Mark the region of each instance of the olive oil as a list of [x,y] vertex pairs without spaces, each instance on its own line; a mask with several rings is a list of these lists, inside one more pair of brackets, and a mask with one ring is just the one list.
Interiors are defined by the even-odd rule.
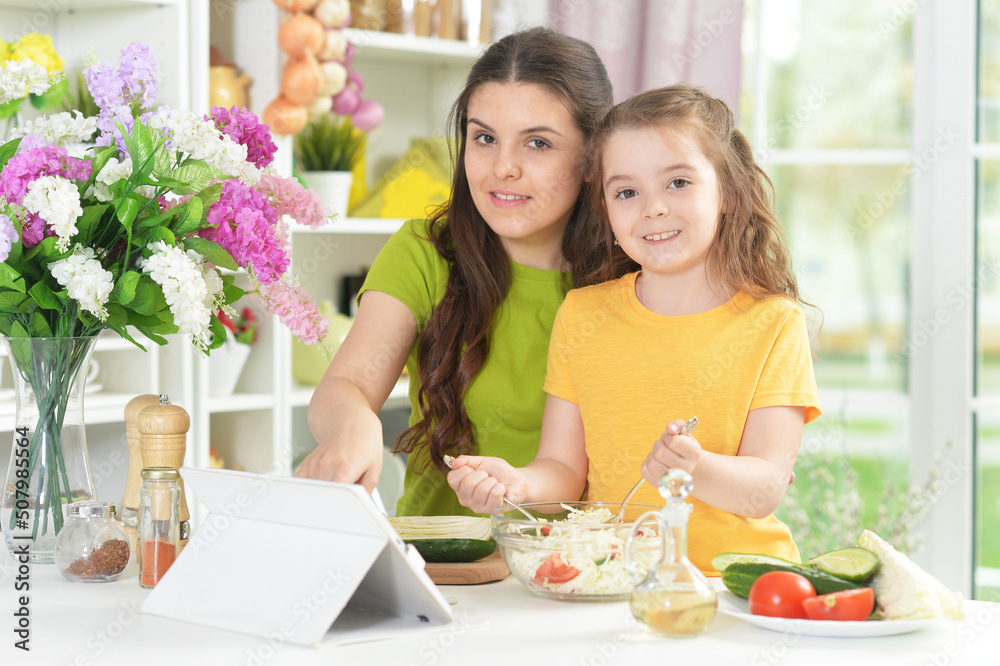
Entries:
[[694,590],[688,592],[677,590],[657,590],[650,592],[634,592],[630,599],[630,607],[635,618],[652,632],[663,635],[676,637],[693,636],[702,632],[716,615],[717,598]]

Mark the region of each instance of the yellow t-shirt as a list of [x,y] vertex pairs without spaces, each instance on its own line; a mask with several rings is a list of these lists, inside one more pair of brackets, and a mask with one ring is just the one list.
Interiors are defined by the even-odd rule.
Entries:
[[[559,310],[553,327],[544,389],[548,393],[580,405],[589,460],[587,500],[619,502],[641,476],[640,465],[670,421],[698,416],[697,440],[706,451],[736,456],[749,410],[772,406],[805,406],[807,423],[820,415],[820,411],[803,311],[789,299],[778,297],[757,300],[742,292],[721,306],[704,313],[671,317],[648,311],[635,296],[636,272],[614,281],[571,291]],[[688,522],[689,559],[705,573],[717,576],[709,561],[720,552],[763,553],[799,562],[799,553],[786,526],[772,515],[762,519],[751,519],[726,512],[692,498],[694,509]],[[645,483],[632,501],[660,506],[664,503],[656,489]]]

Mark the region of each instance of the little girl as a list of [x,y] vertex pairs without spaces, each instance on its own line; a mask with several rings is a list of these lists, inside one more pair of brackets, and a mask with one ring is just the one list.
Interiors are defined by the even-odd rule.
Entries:
[[[689,525],[689,557],[705,574],[716,575],[710,559],[720,552],[765,553],[799,562],[799,553],[786,526],[773,516],[791,479],[804,425],[820,414],[804,316],[782,229],[772,207],[773,189],[724,102],[695,87],[679,85],[644,92],[614,107],[592,143],[596,162],[590,181],[596,211],[639,270],[615,281],[571,291],[557,313],[550,342],[545,387],[547,396],[537,457],[520,469],[493,457],[459,456],[447,478],[462,504],[481,513],[500,507],[503,496],[515,502],[565,501],[580,498],[619,503],[641,475],[647,481],[632,502],[663,505],[655,485],[669,468],[682,468],[694,477],[693,510]],[[699,417],[697,433],[680,435],[685,419]]]

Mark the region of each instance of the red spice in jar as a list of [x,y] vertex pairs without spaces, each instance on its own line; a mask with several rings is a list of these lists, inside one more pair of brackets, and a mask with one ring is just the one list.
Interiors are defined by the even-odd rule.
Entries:
[[128,542],[120,539],[109,539],[98,548],[92,551],[89,556],[81,557],[71,563],[66,572],[70,575],[85,579],[98,579],[118,575],[123,571],[129,560],[130,551]]
[[140,585],[147,587],[154,587],[173,563],[176,557],[176,545],[170,542],[157,540],[142,541],[141,550]]

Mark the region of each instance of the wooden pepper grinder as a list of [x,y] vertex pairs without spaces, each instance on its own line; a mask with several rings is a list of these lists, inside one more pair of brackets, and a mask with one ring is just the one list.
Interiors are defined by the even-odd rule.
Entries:
[[140,496],[142,460],[140,450],[140,439],[137,427],[137,419],[140,411],[144,408],[158,403],[159,397],[153,394],[144,394],[135,397],[127,403],[124,412],[126,438],[129,456],[129,465],[120,518],[130,542],[131,552],[137,552],[137,531]]
[[[187,412],[179,406],[171,404],[166,394],[160,394],[157,403],[144,407],[139,413],[137,420],[137,428],[139,433],[142,464],[143,468],[164,467],[179,469],[183,466],[186,447],[186,434],[190,427],[190,418]],[[178,554],[187,544],[190,534],[190,516],[186,500],[183,479],[180,479],[181,496],[180,501],[180,538],[178,548]]]

